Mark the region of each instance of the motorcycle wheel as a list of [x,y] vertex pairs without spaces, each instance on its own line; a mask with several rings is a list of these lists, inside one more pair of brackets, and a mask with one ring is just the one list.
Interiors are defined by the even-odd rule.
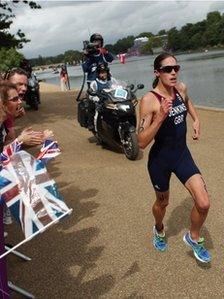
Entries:
[[94,137],[96,138],[98,146],[99,145],[104,145],[104,143],[102,139],[101,139],[99,135],[94,132],[93,133]]
[[139,151],[139,147],[136,133],[134,132],[126,132],[124,136],[124,140],[123,145],[122,145],[125,156],[130,160],[135,160],[138,156]]

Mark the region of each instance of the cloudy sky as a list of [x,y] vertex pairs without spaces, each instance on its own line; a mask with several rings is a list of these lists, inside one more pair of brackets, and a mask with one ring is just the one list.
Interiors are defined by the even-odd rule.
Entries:
[[88,39],[91,34],[95,32],[101,33],[104,37],[105,43],[114,43],[120,38],[130,35],[136,35],[144,31],[151,32],[155,34],[162,29],[169,29],[175,26],[179,29],[186,23],[194,23],[205,19],[208,12],[217,10],[224,14],[224,1],[77,1],[73,0],[67,1],[35,1],[43,7],[39,10],[32,10],[22,4],[18,9],[15,5],[16,18],[10,30],[15,33],[19,28],[25,33],[27,38],[31,39],[31,42],[25,45],[22,52],[27,58],[33,58],[39,55],[46,56],[53,56],[64,52],[71,49],[78,50],[82,50],[82,41]]

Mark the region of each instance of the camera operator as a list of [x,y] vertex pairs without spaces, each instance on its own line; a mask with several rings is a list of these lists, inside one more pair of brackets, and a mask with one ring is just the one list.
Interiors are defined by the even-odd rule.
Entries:
[[84,41],[84,50],[85,60],[82,65],[83,71],[88,74],[87,75],[87,84],[89,88],[91,82],[96,79],[96,70],[98,65],[102,63],[103,63],[107,65],[114,60],[113,54],[109,53],[107,49],[103,47],[103,42],[104,42],[103,38],[100,34],[96,33],[94,33],[90,38],[90,42],[86,41],[85,43]]

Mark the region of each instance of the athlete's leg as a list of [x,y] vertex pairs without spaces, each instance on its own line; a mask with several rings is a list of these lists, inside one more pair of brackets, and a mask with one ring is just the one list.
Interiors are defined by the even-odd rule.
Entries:
[[166,211],[167,206],[169,201],[169,183],[171,175],[171,171],[170,171],[166,162],[161,159],[158,161],[158,157],[154,151],[152,150],[149,155],[148,168],[149,173],[151,181],[153,185],[156,195],[156,200],[153,205],[152,210],[155,220],[155,225],[153,228],[153,244],[155,248],[159,251],[165,251],[167,248],[167,244],[165,238],[165,234],[164,230],[163,221]]
[[185,184],[185,187],[188,189],[194,200],[194,206],[191,212],[191,219],[190,234],[192,239],[196,241],[198,241],[200,236],[200,231],[203,224],[207,216],[210,205],[209,197],[207,192],[205,183],[201,175],[202,174],[195,174],[189,178]]
[[161,192],[155,191],[156,193],[156,200],[153,205],[152,210],[155,220],[155,226],[157,231],[159,232],[163,232],[163,228],[164,228],[163,224],[163,220],[166,212],[166,207],[168,206],[169,200],[169,190],[165,192]]
[[156,200],[154,204],[153,205],[152,210],[155,220],[155,225],[153,228],[153,244],[155,248],[159,251],[165,251],[167,248],[167,243],[165,237],[165,233],[164,228],[163,221],[168,203],[169,199],[169,191],[164,192],[160,192],[156,191]]
[[211,255],[209,251],[204,247],[204,242],[201,242],[200,235],[200,231],[203,224],[207,216],[210,205],[209,199],[205,184],[203,179],[198,168],[194,162],[190,153],[187,148],[182,156],[182,160],[178,161],[178,166],[175,170],[175,173],[180,180],[185,186],[188,189],[194,200],[194,206],[191,213],[191,220],[190,231],[184,235],[183,240],[193,251],[195,256],[199,261],[207,263],[211,261]]

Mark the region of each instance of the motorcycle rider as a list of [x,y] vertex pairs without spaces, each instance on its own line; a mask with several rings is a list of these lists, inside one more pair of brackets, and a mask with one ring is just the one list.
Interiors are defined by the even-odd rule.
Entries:
[[91,82],[90,87],[91,90],[96,91],[101,91],[102,89],[109,88],[115,83],[117,82],[115,78],[111,77],[110,70],[107,64],[103,63],[100,63],[97,67],[96,72],[96,76],[97,76],[95,80]]
[[101,63],[105,63],[107,65],[113,61],[114,59],[113,55],[105,48],[103,46],[104,41],[102,35],[98,33],[94,33],[90,38],[90,43],[87,44],[83,51],[85,58],[84,57],[85,60],[82,65],[83,71],[88,74],[87,75],[87,84],[89,88],[91,81],[95,80],[97,76],[96,71],[97,66]]
[[[111,78],[110,70],[107,64],[103,63],[99,63],[97,67],[96,72],[96,76],[97,76],[95,80],[91,82],[90,87],[90,91],[97,92],[98,92],[104,89],[108,89],[112,87],[111,86],[117,82],[112,76]],[[100,107],[99,99],[97,95],[93,96],[88,97],[92,101],[93,105],[90,107],[92,108],[90,112],[90,128],[88,129],[94,129],[96,133],[97,131],[97,120],[98,114]]]

